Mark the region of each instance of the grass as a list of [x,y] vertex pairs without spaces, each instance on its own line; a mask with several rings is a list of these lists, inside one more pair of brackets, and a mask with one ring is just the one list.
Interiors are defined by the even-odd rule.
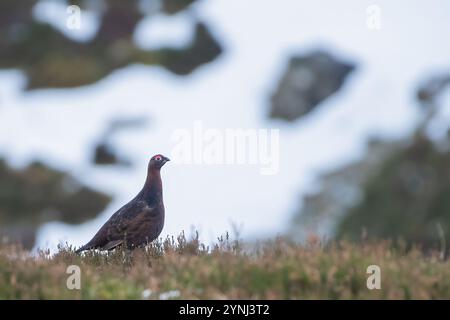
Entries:
[[[398,246],[394,249],[389,242],[365,243],[354,244],[345,242],[322,244],[314,239],[302,246],[280,239],[269,241],[244,250],[239,242],[230,240],[228,236],[220,238],[214,246],[208,247],[200,243],[197,238],[187,240],[182,233],[177,239],[171,238],[157,241],[145,248],[130,252],[119,250],[110,253],[88,252],[78,256],[70,246],[62,246],[57,253],[52,255],[44,251],[34,256],[16,246],[10,245],[0,245],[0,299],[450,299],[450,262],[440,260],[438,252],[424,253],[417,249],[403,249]],[[366,283],[369,276],[366,272],[368,266],[375,264],[381,267],[381,290],[368,290]],[[66,285],[69,275],[65,272],[70,264],[79,266],[81,273],[81,290],[69,290]]]

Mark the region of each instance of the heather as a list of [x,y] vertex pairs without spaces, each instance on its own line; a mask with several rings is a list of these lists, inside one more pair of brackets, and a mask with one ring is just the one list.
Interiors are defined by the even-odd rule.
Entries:
[[[130,251],[119,249],[109,252],[89,251],[81,255],[74,253],[74,248],[61,245],[57,253],[51,254],[45,250],[34,256],[14,245],[2,245],[0,249],[0,299],[7,299],[446,299],[450,298],[450,263],[442,259],[439,252],[425,251],[400,245],[393,246],[389,241],[351,243],[345,242],[321,243],[315,237],[302,246],[281,238],[254,244],[244,244],[227,236],[221,237],[212,245],[201,244],[197,237],[187,239],[182,233],[180,236],[161,239],[144,248]],[[369,276],[366,272],[369,265],[378,265],[381,270],[381,289],[368,290],[366,282]],[[79,266],[81,273],[81,289],[69,290],[66,285],[69,276],[66,272],[69,265]]]

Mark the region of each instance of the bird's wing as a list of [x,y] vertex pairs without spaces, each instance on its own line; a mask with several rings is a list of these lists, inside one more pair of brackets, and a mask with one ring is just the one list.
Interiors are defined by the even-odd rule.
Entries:
[[110,219],[106,224],[108,225],[107,232],[107,237],[111,240],[123,240],[127,232],[134,228],[134,226],[140,223],[143,217],[151,215],[152,211],[156,208],[149,206],[145,201],[137,201],[125,206],[113,215]]
[[156,207],[151,207],[144,201],[138,201],[120,211],[110,219],[107,224],[106,236],[109,242],[116,241],[122,241],[120,244],[127,239],[131,239],[146,224],[153,224],[153,213],[156,209]]
[[132,201],[121,208],[111,216],[111,217],[100,229],[88,244],[82,247],[81,250],[86,250],[94,248],[100,248],[104,250],[110,250],[124,242],[127,233],[139,227],[140,224],[144,216],[150,216],[155,209],[155,207],[150,207],[145,201]]

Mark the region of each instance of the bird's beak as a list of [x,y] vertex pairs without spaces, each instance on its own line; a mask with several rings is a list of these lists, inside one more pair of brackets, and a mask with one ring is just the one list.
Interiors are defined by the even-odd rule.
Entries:
[[170,159],[166,157],[164,158],[165,162],[171,161],[170,160]]

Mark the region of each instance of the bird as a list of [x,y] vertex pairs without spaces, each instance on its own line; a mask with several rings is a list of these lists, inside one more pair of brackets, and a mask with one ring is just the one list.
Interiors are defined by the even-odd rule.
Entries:
[[77,253],[87,250],[95,249],[104,250],[110,250],[123,245],[128,249],[133,249],[137,247],[143,246],[155,240],[161,233],[164,225],[165,211],[163,200],[162,183],[160,171],[166,162],[171,160],[159,153],[151,158],[148,164],[147,175],[144,185],[140,192],[129,202],[114,213],[109,219],[98,231],[90,241],[75,251]]

